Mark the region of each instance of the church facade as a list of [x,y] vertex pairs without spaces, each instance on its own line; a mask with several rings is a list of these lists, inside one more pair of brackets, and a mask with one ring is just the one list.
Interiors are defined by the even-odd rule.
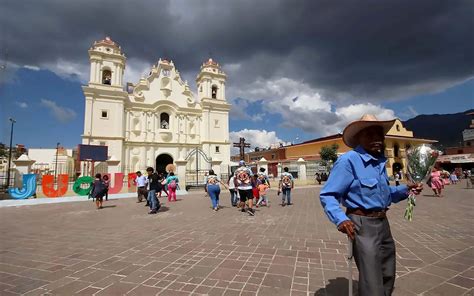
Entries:
[[228,116],[230,107],[226,100],[225,92],[226,76],[218,63],[210,59],[202,64],[196,78],[197,94],[192,92],[187,82],[183,80],[173,61],[162,59],[152,66],[148,75],[142,78],[135,84],[128,83],[125,88],[123,78],[126,62],[126,58],[119,45],[108,37],[103,40],[96,41],[89,50],[90,67],[90,82],[83,87],[85,106],[84,131],[82,137],[83,144],[108,146],[108,171],[128,173],[143,170],[150,165],[160,171],[173,170],[180,176],[181,182],[185,182],[187,172],[213,168],[218,174],[227,172],[230,159],[229,124]]

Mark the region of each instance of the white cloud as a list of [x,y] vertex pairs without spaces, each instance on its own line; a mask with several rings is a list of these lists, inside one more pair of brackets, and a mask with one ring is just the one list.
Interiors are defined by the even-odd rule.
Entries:
[[86,84],[89,80],[90,70],[90,66],[88,63],[86,64],[68,61],[62,59],[58,59],[53,63],[48,63],[40,66],[42,68],[46,68],[57,74],[59,76],[65,79],[74,80],[78,80],[82,83]]
[[26,109],[24,108],[28,108],[28,104],[25,102],[18,101],[14,103],[21,108]]
[[49,100],[45,99],[41,99],[41,105],[42,105],[50,110],[51,114],[59,121],[64,123],[73,120],[77,116],[76,112],[69,108],[58,106],[56,102]]
[[146,77],[151,70],[153,65],[148,62],[138,59],[130,58],[132,59],[127,60],[127,62],[123,80],[124,84],[128,82],[130,82],[134,84],[138,83],[141,77]]
[[262,100],[267,112],[281,115],[283,119],[281,126],[289,128],[300,128],[309,133],[314,133],[324,136],[341,132],[346,125],[351,121],[359,119],[363,114],[370,113],[375,115],[380,119],[389,119],[396,118],[393,110],[385,108],[383,106],[368,102],[361,102],[338,106],[328,99],[323,97],[318,89],[314,89],[308,83],[287,78],[279,78],[267,80],[258,79],[246,87],[232,90],[236,95],[244,99],[237,100],[238,109],[240,113],[236,115],[247,114],[245,110],[249,103]]
[[[79,80],[81,83],[86,84],[89,82],[90,77],[90,63],[83,64],[59,59],[55,62],[42,65],[41,66],[53,72],[59,76],[65,79],[74,80]],[[137,83],[142,76],[146,76],[153,66],[148,62],[138,59],[131,58],[127,60],[123,79],[124,85],[128,82]],[[26,68],[33,70],[36,68],[41,69],[33,66],[23,66]]]
[[410,112],[411,116],[414,117],[418,116],[419,114],[415,109],[413,106],[410,105],[407,107],[409,112]]
[[[272,145],[279,145],[281,142],[284,146],[290,144],[290,143],[284,141],[278,137],[275,131],[258,130],[250,129],[242,129],[244,130],[230,132],[230,139],[232,143],[239,142],[239,138],[242,137],[246,139],[246,143],[250,143],[251,146],[250,149],[254,149],[255,147],[264,148],[270,147]],[[232,147],[231,154],[239,154],[239,148]]]
[[40,69],[39,67],[31,65],[25,65],[22,67],[33,71],[39,71]]

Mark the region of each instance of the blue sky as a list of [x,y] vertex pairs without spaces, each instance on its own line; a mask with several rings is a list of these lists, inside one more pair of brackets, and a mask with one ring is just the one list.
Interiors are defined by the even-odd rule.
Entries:
[[[16,121],[14,132],[14,144],[19,143],[24,144],[28,147],[54,147],[58,141],[66,147],[71,148],[80,143],[83,129],[84,99],[80,81],[75,77],[67,78],[61,77],[48,70],[33,70],[20,67],[3,87],[2,92],[2,127],[0,137],[1,142],[8,143],[10,127],[8,117],[14,117]],[[438,93],[415,96],[403,100],[383,102],[380,103],[381,107],[393,110],[396,116],[405,119],[413,117],[417,114],[441,114],[461,112],[474,107],[474,79],[452,87]],[[265,130],[269,132],[275,131],[278,138],[287,142],[296,142],[322,136],[324,132],[306,132],[299,128],[282,127],[283,115],[276,113],[268,112],[268,106],[266,100],[257,100],[247,103],[245,111],[250,119],[243,119],[238,116],[230,116],[230,131],[240,131],[245,129],[254,130]],[[238,98],[235,102],[239,102]]]

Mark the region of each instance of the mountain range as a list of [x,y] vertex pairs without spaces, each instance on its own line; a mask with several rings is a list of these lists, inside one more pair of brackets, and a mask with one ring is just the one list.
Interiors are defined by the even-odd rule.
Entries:
[[420,138],[433,139],[438,141],[437,148],[442,148],[458,146],[462,143],[462,130],[469,128],[473,116],[466,114],[474,112],[474,108],[463,112],[451,114],[442,114],[420,115],[403,122],[404,126],[409,130],[413,131],[415,137]]

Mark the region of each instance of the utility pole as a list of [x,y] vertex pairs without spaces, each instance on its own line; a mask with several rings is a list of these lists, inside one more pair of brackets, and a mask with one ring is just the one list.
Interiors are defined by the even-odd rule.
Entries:
[[56,182],[57,176],[58,160],[58,152],[60,143],[58,142],[57,141],[56,150],[55,165],[55,178],[54,178]]
[[12,145],[13,133],[14,123],[16,123],[16,120],[12,118],[8,118],[11,123],[11,130],[9,148],[9,155],[8,164],[7,175],[6,188],[8,189],[10,185],[10,171],[11,167],[12,149]]

